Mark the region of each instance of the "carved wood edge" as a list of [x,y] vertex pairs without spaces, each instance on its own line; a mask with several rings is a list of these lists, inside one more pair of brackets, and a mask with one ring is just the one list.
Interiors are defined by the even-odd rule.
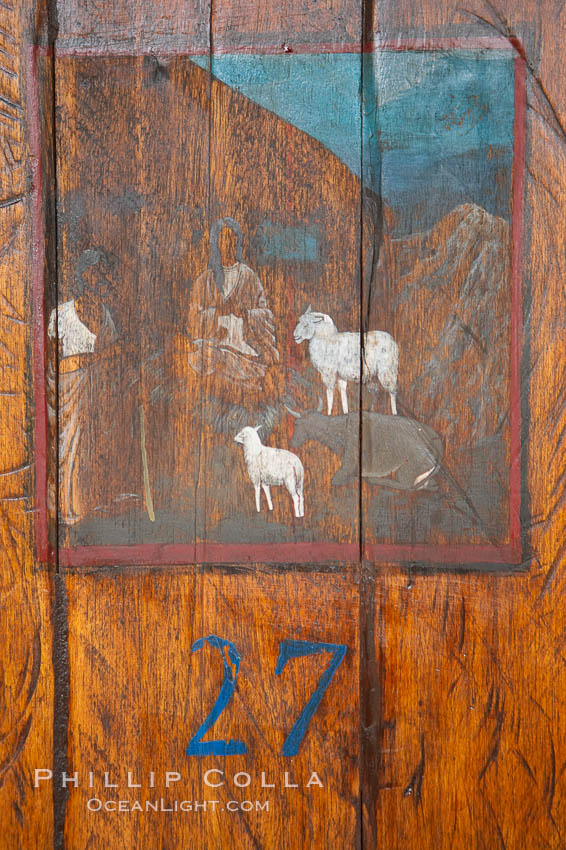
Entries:
[[32,264],[34,246],[33,207],[40,164],[32,155],[33,101],[30,90],[30,58],[37,32],[36,3],[29,1],[4,0],[0,4],[0,430],[0,683],[0,833],[12,848],[34,837],[40,847],[50,844],[50,807],[41,811],[33,787],[33,768],[36,760],[51,762],[52,686],[49,675],[49,576],[38,563],[34,553],[34,517],[35,503],[33,409],[34,402]]

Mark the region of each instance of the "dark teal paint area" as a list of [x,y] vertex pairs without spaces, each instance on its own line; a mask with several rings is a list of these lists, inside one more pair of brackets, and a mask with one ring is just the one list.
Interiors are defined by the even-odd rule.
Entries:
[[[474,202],[492,213],[509,219],[514,113],[514,58],[511,51],[481,50],[394,51],[382,49],[362,57],[356,54],[219,55],[212,59],[212,71],[215,77],[321,142],[382,198],[396,213],[399,232],[432,225],[439,217],[463,202]],[[194,57],[195,63],[208,68],[208,57]],[[363,157],[361,151],[363,86]],[[422,209],[415,222],[414,205]],[[281,251],[293,251],[287,243],[281,245]]]
[[428,228],[459,204],[474,203],[496,215],[509,219],[510,208],[514,121],[514,58],[508,51],[383,51],[365,55],[363,80],[364,124],[363,182],[380,194],[396,215],[397,235]]
[[254,246],[260,261],[275,259],[291,262],[316,262],[320,260],[322,252],[320,226],[287,227],[266,219],[258,228],[255,238]]

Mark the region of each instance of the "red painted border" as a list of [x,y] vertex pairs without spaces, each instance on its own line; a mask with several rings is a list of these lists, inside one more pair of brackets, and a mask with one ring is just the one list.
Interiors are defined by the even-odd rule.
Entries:
[[[522,332],[522,268],[526,110],[526,64],[524,51],[518,39],[482,38],[401,39],[397,41],[373,41],[363,45],[364,52],[379,48],[386,50],[504,49],[516,51],[514,87],[515,108],[512,201],[512,304],[511,309],[509,522],[510,544],[505,546],[408,544],[363,544],[363,558],[373,562],[392,563],[422,562],[432,565],[464,566],[472,564],[512,565],[520,563],[522,550],[520,518],[521,498],[521,390],[520,379]],[[223,544],[217,543],[86,546],[59,549],[59,564],[64,567],[78,567],[112,565],[167,565],[219,563],[291,563],[358,562],[360,555],[359,545],[327,542],[299,543]],[[34,46],[28,53],[28,96],[30,109],[33,187],[33,268],[35,425],[34,429],[36,468],[36,544],[38,559],[45,561],[53,557],[48,545],[47,488],[47,419],[45,387],[44,242],[40,156],[41,148],[37,70],[37,55],[48,51]],[[360,53],[360,45],[331,43],[310,45],[277,44],[261,47],[215,47],[216,53]],[[155,51],[150,48],[107,51],[97,47],[59,48],[56,53],[61,56],[142,55]],[[207,54],[205,50],[158,51],[160,55]]]
[[309,543],[238,544],[206,543],[188,544],[158,544],[114,545],[68,548],[60,550],[60,564],[65,567],[129,565],[241,564],[254,563],[305,564],[327,562],[357,563],[359,559],[359,544]]
[[443,565],[447,564],[455,566],[470,564],[485,564],[510,565],[517,564],[520,554],[510,545],[498,547],[492,545],[468,544],[442,545],[436,546],[432,544],[365,544],[364,549],[364,559],[371,562],[394,563],[412,563],[412,562]]
[[[222,544],[218,543],[174,544],[99,545],[61,549],[60,554],[60,565],[64,567],[113,566],[147,566],[268,563],[273,564],[359,563],[360,551],[358,544],[322,543],[298,543],[277,544]],[[510,566],[517,563],[517,552],[510,546],[497,547],[480,545],[382,544],[369,544],[364,547],[364,559],[379,564],[401,563],[406,564],[423,563],[454,566],[487,563]],[[431,549],[435,551],[431,561]]]
[[509,476],[510,498],[510,541],[513,548],[521,550],[521,461],[522,443],[521,388],[522,327],[523,323],[522,300],[522,266],[526,138],[526,62],[521,46],[516,43],[517,55],[515,62],[514,93],[515,104],[513,173],[512,196],[513,201],[512,220],[512,303],[511,336],[510,421],[510,465]]

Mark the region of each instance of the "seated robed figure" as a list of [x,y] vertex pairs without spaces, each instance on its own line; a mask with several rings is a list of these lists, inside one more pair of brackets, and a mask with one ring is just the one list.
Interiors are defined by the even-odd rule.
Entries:
[[188,355],[189,364],[196,373],[202,375],[217,375],[231,382],[238,382],[259,390],[268,368],[279,360],[273,315],[269,308],[262,284],[257,274],[242,260],[242,232],[238,223],[230,218],[222,218],[210,230],[210,265],[196,280],[191,297],[188,321],[188,333],[193,345]]

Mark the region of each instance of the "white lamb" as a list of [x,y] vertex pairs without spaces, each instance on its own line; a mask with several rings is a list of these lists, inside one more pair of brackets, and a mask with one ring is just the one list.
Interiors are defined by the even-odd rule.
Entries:
[[235,442],[242,444],[244,448],[244,458],[250,479],[255,489],[256,508],[259,513],[261,508],[260,503],[261,499],[260,486],[264,491],[270,511],[274,509],[270,492],[270,486],[285,485],[293,500],[295,517],[304,517],[304,497],[303,493],[304,479],[304,469],[300,459],[294,454],[286,450],[264,446],[261,441],[257,432],[261,426],[254,428],[248,426],[243,428],[235,437]]
[[[323,313],[313,311],[310,305],[300,318],[294,330],[294,338],[297,344],[309,339],[309,353],[312,364],[319,371],[326,389],[328,416],[332,413],[335,386],[337,382],[340,391],[343,413],[348,414],[347,381],[360,382],[360,334],[345,332],[339,333],[331,317]],[[370,384],[377,379],[381,385],[389,394],[392,413],[397,414],[396,402],[399,354],[398,345],[390,334],[383,331],[369,331],[365,336],[365,343],[363,353],[363,382]]]

